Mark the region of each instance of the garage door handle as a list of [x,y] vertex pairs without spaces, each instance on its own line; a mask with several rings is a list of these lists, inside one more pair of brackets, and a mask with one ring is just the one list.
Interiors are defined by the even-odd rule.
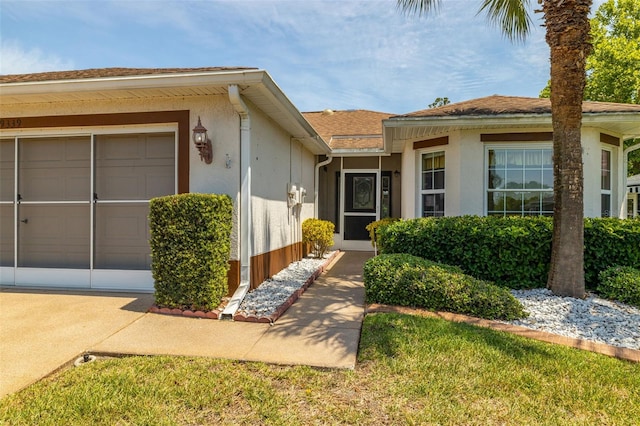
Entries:
[[28,222],[28,218],[27,218],[20,220],[20,222],[27,224]]

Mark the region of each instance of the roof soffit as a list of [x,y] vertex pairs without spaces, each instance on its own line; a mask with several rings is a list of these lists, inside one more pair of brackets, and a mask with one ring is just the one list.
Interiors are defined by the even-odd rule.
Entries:
[[[516,114],[506,115],[499,116],[494,115],[484,116],[411,117],[396,117],[383,121],[385,139],[389,139],[393,145],[393,151],[397,152],[405,142],[411,142],[429,137],[433,137],[453,131],[464,130],[477,130],[519,128],[551,128],[551,114]],[[595,127],[606,132],[611,132],[624,139],[640,137],[640,113],[584,113],[583,118],[583,127]]]
[[316,155],[330,153],[330,147],[317,133],[271,78],[265,70],[245,69],[229,71],[203,71],[169,74],[152,74],[68,80],[56,80],[0,84],[1,103],[6,105],[51,102],[88,101],[101,101],[119,99],[135,99],[159,97],[178,97],[220,95],[228,96],[228,85],[237,84],[241,94],[264,112]]

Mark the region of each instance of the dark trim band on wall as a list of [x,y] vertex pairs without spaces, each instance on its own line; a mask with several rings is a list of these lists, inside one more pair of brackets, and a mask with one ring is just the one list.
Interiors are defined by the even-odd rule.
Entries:
[[523,142],[546,141],[553,141],[553,132],[524,132],[522,133],[504,133],[482,134],[480,135],[481,139],[481,142]]
[[418,141],[413,143],[413,150],[440,146],[449,144],[449,137],[447,136],[440,137],[426,140]]
[[604,133],[600,133],[600,143],[604,143],[618,147],[620,146],[620,138],[615,137]]
[[[120,125],[131,125],[177,123],[178,127],[178,193],[189,193],[189,126],[189,110],[183,110],[171,111],[142,112],[126,113],[97,114],[29,117],[9,118],[2,118],[2,123],[15,123],[9,127],[13,129],[32,128],[77,127]],[[4,129],[10,126],[3,126]]]

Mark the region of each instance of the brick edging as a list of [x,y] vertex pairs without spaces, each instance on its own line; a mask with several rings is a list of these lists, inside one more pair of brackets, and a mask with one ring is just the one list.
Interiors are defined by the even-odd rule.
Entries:
[[211,311],[202,311],[184,310],[177,308],[172,308],[160,307],[154,304],[149,308],[148,312],[169,315],[181,316],[199,318],[215,319],[219,319],[221,311],[218,309]]
[[563,336],[497,321],[478,318],[465,315],[439,311],[436,312],[423,309],[379,304],[366,305],[365,314],[372,313],[400,313],[434,318],[438,318],[454,322],[460,322],[472,325],[488,328],[513,334],[549,343],[557,344],[577,349],[589,351],[636,363],[640,362],[640,350],[614,346],[582,339]]
[[[325,270],[330,263],[336,258],[340,251],[336,250],[331,256],[327,258],[305,282],[302,286],[291,294],[287,300],[276,309],[274,313],[268,316],[263,316],[234,314],[233,321],[264,323],[274,323],[305,291]],[[160,307],[154,304],[149,308],[147,312],[167,315],[182,316],[195,318],[212,319],[219,319],[222,311],[218,309],[211,311],[202,311],[184,310],[177,308],[172,308]]]

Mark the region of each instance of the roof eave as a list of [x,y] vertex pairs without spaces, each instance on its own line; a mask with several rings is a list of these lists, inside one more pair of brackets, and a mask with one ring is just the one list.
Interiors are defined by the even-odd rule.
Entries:
[[[315,155],[330,153],[330,148],[286,96],[265,70],[253,69],[245,70],[199,71],[180,73],[150,74],[127,76],[65,80],[52,80],[46,81],[0,84],[0,91],[5,99],[10,97],[17,98],[23,96],[27,99],[32,97],[51,93],[62,94],[86,93],[107,91],[112,92],[122,91],[123,93],[153,89],[192,87],[217,87],[226,89],[229,85],[234,84],[244,88],[253,87],[269,102],[269,106],[279,113],[274,119]],[[259,103],[244,90],[243,96],[255,103]]]
[[527,121],[536,124],[550,123],[551,118],[551,114],[503,114],[499,115],[485,115],[463,116],[445,116],[423,117],[396,117],[383,120],[383,128],[394,128],[424,126],[442,126],[453,125],[457,126],[476,125],[481,122],[485,125],[503,125],[511,123],[515,121]]
[[225,86],[229,84],[255,84],[261,82],[263,78],[264,70],[231,70],[227,71],[207,71],[180,73],[150,74],[64,80],[53,80],[32,82],[0,83],[0,90],[4,96],[13,96],[42,94],[54,92],[58,93],[91,92],[105,90],[120,90],[153,89],[168,87],[208,86]]
[[387,156],[391,154],[384,149],[335,149],[330,153],[335,157],[352,157],[375,156]]

